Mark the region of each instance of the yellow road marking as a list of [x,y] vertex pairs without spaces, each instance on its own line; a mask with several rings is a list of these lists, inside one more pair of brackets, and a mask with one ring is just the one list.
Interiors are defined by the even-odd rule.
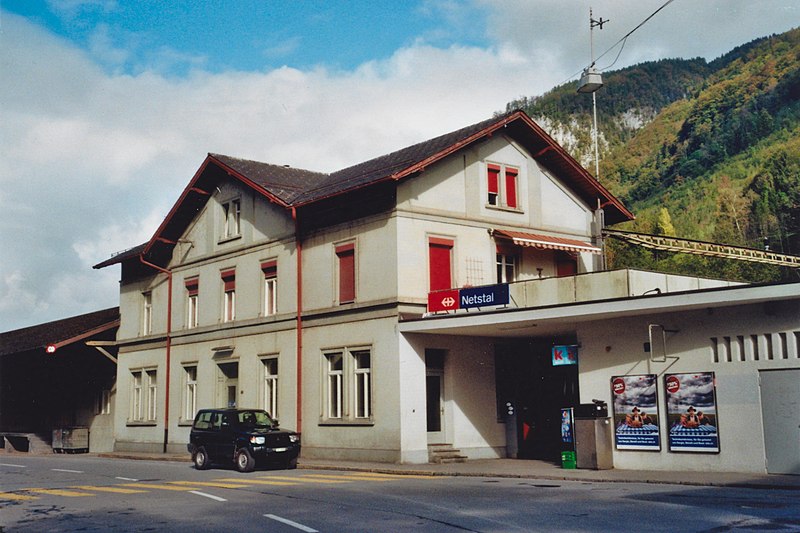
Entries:
[[242,488],[247,486],[246,482],[237,482],[237,484],[232,483],[212,482],[202,482],[180,481],[171,481],[170,484],[180,485],[203,486],[213,487],[220,488]]
[[0,499],[13,500],[34,500],[39,498],[35,496],[30,496],[18,494],[7,492],[0,492]]
[[270,479],[291,481],[303,483],[349,483],[352,481],[343,480],[313,479],[303,476],[299,477],[277,476],[263,476],[264,479]]
[[421,474],[422,475],[400,474],[379,473],[371,472],[362,472],[357,474],[358,476],[378,477],[390,479],[431,479],[436,476]]
[[30,488],[24,491],[29,492],[44,494],[61,496],[70,497],[81,497],[94,496],[94,494],[63,489],[48,489]]
[[[292,486],[300,484],[295,482],[281,481],[272,481],[253,479],[248,479],[247,482],[249,484],[272,485],[281,486]],[[233,478],[216,480],[222,482],[238,482],[238,479]]]
[[113,486],[76,486],[72,488],[88,491],[117,493],[123,494],[144,493],[148,491],[142,490],[130,489]]
[[302,476],[305,477],[327,479],[341,480],[342,479],[346,480],[361,481],[389,481],[389,478],[385,478],[369,476],[365,476],[357,474],[341,474],[337,475],[317,474],[309,474]]
[[156,489],[160,490],[183,491],[187,491],[196,490],[196,487],[192,486],[183,486],[165,485],[142,483],[132,483],[130,484],[123,484],[120,486],[124,486],[138,488]]

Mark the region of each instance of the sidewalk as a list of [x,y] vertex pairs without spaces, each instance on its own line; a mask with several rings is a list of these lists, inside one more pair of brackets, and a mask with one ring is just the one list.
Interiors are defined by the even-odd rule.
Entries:
[[[564,469],[559,465],[547,461],[504,459],[469,460],[463,463],[429,464],[403,464],[305,459],[301,458],[297,468],[418,475],[516,478],[561,481],[658,483],[688,485],[770,489],[800,490],[800,476],[790,475],[739,473],[728,472],[688,472],[614,469],[608,470]],[[115,452],[96,454],[101,457],[146,460],[190,461],[189,454],[161,454]]]

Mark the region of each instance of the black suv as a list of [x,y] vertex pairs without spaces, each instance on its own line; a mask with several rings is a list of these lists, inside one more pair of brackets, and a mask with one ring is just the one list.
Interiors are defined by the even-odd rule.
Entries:
[[210,468],[212,462],[227,463],[233,462],[239,472],[250,472],[254,470],[257,462],[280,463],[291,469],[296,468],[298,456],[300,452],[300,437],[297,433],[279,428],[277,420],[272,419],[266,411],[255,409],[202,409],[197,413],[191,430],[188,448],[196,468],[202,470]]

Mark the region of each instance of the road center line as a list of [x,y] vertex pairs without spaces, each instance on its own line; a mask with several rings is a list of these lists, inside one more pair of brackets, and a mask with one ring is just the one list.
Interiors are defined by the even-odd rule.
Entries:
[[56,468],[50,470],[58,472],[75,473],[84,473],[83,471],[66,469],[54,469]]
[[227,501],[226,499],[213,495],[198,491],[189,491],[190,493],[201,496],[205,497],[218,501],[223,502]]
[[296,528],[307,533],[317,533],[319,531],[304,525],[273,514],[265,514],[263,516]]
[[21,465],[4,463],[0,463],[0,466],[10,467],[19,468],[26,468],[26,465]]
[[127,481],[132,481],[134,482],[139,481],[138,479],[125,477],[121,477],[117,476],[115,479]]

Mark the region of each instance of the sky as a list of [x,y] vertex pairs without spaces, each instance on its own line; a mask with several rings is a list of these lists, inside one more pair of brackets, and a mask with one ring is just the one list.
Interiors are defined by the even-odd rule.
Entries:
[[540,95],[555,86],[576,79],[591,60],[589,12],[610,21],[591,35],[601,71],[664,58],[716,57],[755,38],[785,31],[800,23],[800,3],[795,0],[673,0],[618,47],[611,47],[659,8],[667,0],[330,0],[326,1],[216,0],[193,2],[171,0],[0,0],[0,333],[118,305],[119,266],[94,271],[91,267],[117,252],[148,241],[209,152],[326,172],[334,171],[491,117],[515,97]]

